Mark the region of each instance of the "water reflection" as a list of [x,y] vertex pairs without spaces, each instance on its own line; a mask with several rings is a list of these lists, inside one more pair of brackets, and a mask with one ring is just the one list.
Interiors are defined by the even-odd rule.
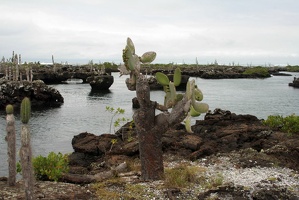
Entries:
[[113,93],[109,90],[97,91],[91,90],[88,95],[89,96],[100,97],[104,97],[110,94],[111,93]]

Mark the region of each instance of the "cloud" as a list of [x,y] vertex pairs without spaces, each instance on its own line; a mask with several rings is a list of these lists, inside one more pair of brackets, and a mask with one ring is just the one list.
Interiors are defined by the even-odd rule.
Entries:
[[0,29],[0,56],[10,57],[12,50],[22,54],[23,59],[38,61],[50,61],[53,54],[57,60],[73,62],[107,61],[121,62],[121,53],[127,37],[131,37],[135,44],[137,53],[141,54],[151,50],[158,52],[156,62],[178,62],[195,63],[196,56],[202,63],[212,62],[216,59],[222,62],[230,62],[234,60],[243,63],[262,63],[269,62],[274,64],[278,62],[298,64],[299,40],[299,15],[295,8],[299,6],[296,0],[255,0],[251,1],[215,0],[208,1],[198,0],[166,0],[162,1],[154,0],[150,1],[136,0],[119,1],[113,0],[108,1],[100,0],[56,0],[48,1],[32,0],[24,1],[18,0],[12,1],[4,0],[0,5],[0,21],[2,25]]

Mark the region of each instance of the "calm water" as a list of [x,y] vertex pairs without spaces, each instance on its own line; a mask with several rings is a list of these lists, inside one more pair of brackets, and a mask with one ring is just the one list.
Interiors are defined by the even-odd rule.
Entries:
[[[131,118],[133,111],[131,107],[132,98],[135,96],[135,92],[127,90],[124,82],[126,77],[118,77],[118,73],[114,73],[115,81],[111,87],[109,92],[97,93],[91,93],[91,89],[89,84],[79,84],[78,81],[70,81],[69,84],[51,85],[59,90],[64,98],[65,102],[60,108],[32,112],[32,116],[30,123],[33,152],[34,156],[41,155],[45,156],[52,151],[56,152],[69,153],[73,151],[71,144],[73,136],[85,131],[99,135],[103,133],[108,133],[110,128],[110,122],[112,115],[105,110],[106,106],[119,107],[125,109],[125,114],[120,117]],[[292,82],[294,76],[299,77],[299,73],[292,73],[293,76],[276,76],[266,79],[236,79],[208,80],[195,78],[198,86],[204,93],[204,101],[210,105],[210,109],[220,108],[232,111],[238,114],[251,114],[261,118],[266,119],[268,115],[280,114],[285,116],[294,113],[299,115],[299,108],[298,104],[299,96],[299,90],[288,86],[288,82]],[[0,126],[0,176],[7,176],[7,146],[5,141],[6,129],[5,113],[1,111]],[[153,100],[163,103],[164,95],[164,91],[154,91],[150,94]],[[19,150],[19,142],[20,128],[19,115],[16,115],[17,143]]]

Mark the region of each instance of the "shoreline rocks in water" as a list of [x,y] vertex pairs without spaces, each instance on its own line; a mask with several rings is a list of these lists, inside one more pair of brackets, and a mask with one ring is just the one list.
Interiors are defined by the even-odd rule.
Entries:
[[[290,136],[278,130],[273,130],[267,126],[263,125],[262,121],[251,115],[238,115],[225,110],[217,109],[213,112],[207,113],[204,120],[198,120],[192,128],[194,133],[187,133],[182,124],[162,135],[162,142],[165,168],[170,168],[186,166],[200,166],[202,179],[208,181],[214,181],[218,180],[217,185],[206,186],[202,184],[193,183],[188,188],[163,188],[163,181],[140,183],[138,168],[134,167],[134,162],[138,162],[139,150],[137,137],[134,127],[130,127],[130,122],[122,127],[116,134],[108,134],[96,135],[85,132],[74,136],[72,143],[74,151],[69,157],[70,172],[64,175],[62,181],[71,183],[89,185],[89,183],[102,183],[107,179],[117,176],[117,184],[109,183],[106,189],[110,191],[112,186],[114,192],[118,194],[128,194],[126,184],[138,187],[141,183],[144,193],[143,199],[199,199],[214,198],[221,199],[259,199],[263,200],[272,199],[299,199],[299,133],[294,133]],[[44,199],[55,194],[42,191]],[[91,194],[89,193],[85,199],[89,199]],[[4,195],[9,188],[5,187]],[[148,197],[149,193],[155,196]],[[40,187],[36,188],[40,193]],[[55,189],[58,197],[59,192]],[[60,181],[56,187],[59,188]]]
[[299,78],[294,77],[294,79],[292,83],[288,83],[290,84],[288,85],[296,88],[299,88]]
[[[198,120],[192,128],[194,132],[193,134],[187,133],[182,125],[175,130],[171,130],[162,136],[163,149],[164,153],[169,153],[177,155],[193,161],[219,153],[227,153],[238,150],[251,148],[257,154],[262,151],[265,153],[264,157],[256,157],[251,159],[259,160],[258,163],[264,166],[271,166],[274,162],[279,166],[288,167],[295,170],[299,170],[299,153],[298,149],[299,143],[299,135],[288,136],[284,133],[272,130],[266,126],[258,119],[254,116],[250,115],[237,115],[228,111],[224,111],[220,109],[216,109],[213,113],[208,113],[204,120]],[[121,131],[116,132],[116,134],[108,134],[96,135],[89,133],[82,133],[74,137],[72,143],[74,150],[69,161],[75,165],[81,165],[81,167],[85,167],[98,160],[102,162],[113,155],[134,156],[138,156],[139,154],[137,137],[134,128],[130,130],[124,126]],[[241,158],[243,167],[252,165],[249,156],[246,161],[245,157]],[[118,140],[113,146],[111,140]],[[290,153],[287,154],[283,153],[286,151]]]
[[[165,166],[177,166],[181,162],[188,163],[192,166],[199,165],[205,168],[210,175],[223,174],[223,181],[222,185],[199,192],[199,187],[197,193],[193,190],[187,195],[178,188],[176,194],[166,194],[167,199],[174,196],[178,198],[189,197],[191,193],[193,198],[203,199],[213,195],[217,194],[219,198],[232,197],[243,199],[266,199],[270,198],[279,199],[286,199],[299,198],[299,133],[295,133],[291,136],[277,130],[273,130],[263,124],[261,120],[251,115],[239,115],[221,109],[217,109],[213,112],[207,113],[204,120],[197,120],[195,125],[192,127],[194,134],[187,133],[182,125],[179,126],[175,129],[169,131],[162,136],[162,142]],[[118,174],[116,170],[126,162],[132,159],[138,160],[139,153],[137,136],[134,127],[130,129],[128,124],[115,134],[94,135],[86,132],[73,137],[72,143],[74,151],[70,156],[70,173],[65,177],[64,181],[79,183],[88,183],[100,181],[110,178]],[[131,176],[126,179],[138,181],[138,173],[128,172]],[[126,165],[122,170],[129,170]],[[118,141],[112,144],[111,140]],[[294,188],[298,187],[297,189],[291,190],[290,187]],[[120,173],[121,178],[124,173]],[[193,189],[198,186],[194,185]]]
[[31,99],[31,103],[32,107],[45,107],[43,106],[52,107],[58,107],[64,103],[64,99],[58,90],[54,88],[47,86],[44,82],[40,80],[36,80],[31,82],[27,81],[8,81],[4,79],[0,79],[0,107],[4,109],[7,104],[11,104],[18,108],[21,102],[24,97],[28,97]]
[[88,77],[86,80],[90,85],[92,89],[92,91],[97,91],[108,90],[113,83],[114,81],[114,77],[112,75],[104,74],[106,75],[102,75],[92,76]]

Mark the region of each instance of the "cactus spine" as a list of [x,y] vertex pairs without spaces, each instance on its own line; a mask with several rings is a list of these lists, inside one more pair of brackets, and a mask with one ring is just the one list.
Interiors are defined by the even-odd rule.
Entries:
[[30,118],[31,106],[30,99],[26,97],[22,100],[21,107],[21,120],[23,124],[22,123],[21,132],[21,145],[20,154],[22,170],[22,175],[24,180],[25,192],[25,196],[26,200],[33,199],[34,189],[34,178],[32,162],[32,153],[30,141],[30,131],[28,123]]
[[7,142],[8,160],[8,173],[9,171],[8,180],[8,185],[10,186],[14,186],[16,183],[16,173],[17,175],[16,166],[16,142],[15,123],[15,119],[13,113],[13,106],[9,104],[9,105],[6,106],[6,114],[7,112],[6,120],[7,124],[6,128],[7,134],[6,138]]

